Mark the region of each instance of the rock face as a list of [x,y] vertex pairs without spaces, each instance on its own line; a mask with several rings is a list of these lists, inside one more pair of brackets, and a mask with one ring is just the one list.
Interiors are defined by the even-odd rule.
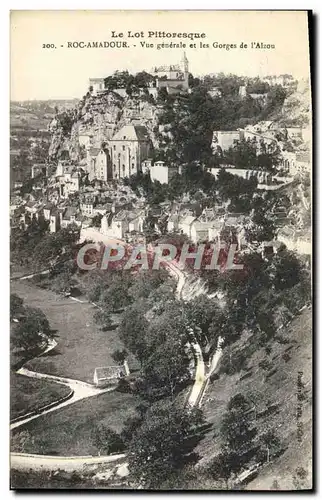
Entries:
[[129,124],[145,126],[149,132],[153,145],[157,147],[157,140],[155,135],[158,125],[158,107],[144,96],[126,97],[122,97],[113,91],[109,91],[101,95],[95,96],[88,94],[80,101],[78,105],[69,115],[71,126],[66,125],[66,114],[62,115],[57,114],[50,123],[48,128],[52,135],[49,151],[49,156],[53,159],[68,157],[72,160],[80,162],[85,155],[85,145],[80,144],[79,137],[82,136],[86,142],[86,136],[90,136],[91,144],[94,147],[100,147],[102,143],[109,141],[118,130],[123,126]]
[[298,127],[304,127],[309,126],[310,122],[311,104],[310,86],[308,80],[300,80],[298,83],[297,90],[286,98],[283,105],[282,111],[284,122],[287,121],[289,126]]

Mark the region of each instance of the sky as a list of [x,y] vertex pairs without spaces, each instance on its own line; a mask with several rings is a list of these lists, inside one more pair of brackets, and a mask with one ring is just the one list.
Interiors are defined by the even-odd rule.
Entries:
[[[88,91],[89,77],[105,77],[117,70],[128,69],[132,74],[143,70],[150,71],[153,66],[180,63],[184,50],[180,48],[157,49],[157,43],[186,43],[185,51],[189,62],[189,71],[195,76],[221,72],[249,76],[262,76],[289,73],[296,78],[309,78],[309,53],[307,15],[305,11],[84,11],[11,11],[10,74],[11,100],[80,98]],[[68,42],[90,41],[104,42],[121,41],[129,45],[125,48],[68,48]],[[148,37],[148,31],[156,32],[163,31],[174,33],[204,33],[206,37],[193,40],[180,38],[163,38]],[[274,45],[276,48],[256,49],[250,48],[252,42]],[[213,48],[215,42],[219,44],[237,44],[237,49]],[[123,34],[123,38],[112,38],[112,31]],[[140,37],[128,37],[128,32],[139,33]],[[141,46],[141,41],[155,46],[149,48]],[[42,47],[48,44],[57,48]],[[208,47],[200,48],[200,42]],[[240,48],[242,42],[248,48]]]

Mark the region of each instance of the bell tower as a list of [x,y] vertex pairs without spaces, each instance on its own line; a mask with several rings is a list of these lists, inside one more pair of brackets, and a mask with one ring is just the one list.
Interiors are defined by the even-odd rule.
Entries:
[[182,61],[182,67],[183,71],[189,73],[189,62],[186,56],[186,54],[184,51],[183,56],[181,63]]
[[189,87],[189,62],[187,58],[186,54],[184,51],[183,56],[181,61],[182,71],[183,69],[185,88],[188,89]]

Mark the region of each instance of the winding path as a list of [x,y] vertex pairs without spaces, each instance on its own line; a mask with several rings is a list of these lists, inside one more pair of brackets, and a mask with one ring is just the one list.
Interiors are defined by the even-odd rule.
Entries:
[[48,413],[55,411],[83,399],[99,395],[113,390],[113,388],[109,388],[101,389],[87,383],[78,380],[55,376],[47,374],[32,371],[23,367],[17,371],[18,374],[33,378],[50,380],[69,387],[74,392],[71,398],[48,409],[42,411],[35,415],[26,418],[10,425],[10,431],[25,424],[28,422]]

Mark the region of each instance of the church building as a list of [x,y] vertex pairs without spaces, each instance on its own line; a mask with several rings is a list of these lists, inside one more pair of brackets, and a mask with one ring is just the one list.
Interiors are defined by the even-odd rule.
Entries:
[[141,169],[141,165],[142,161],[147,159],[151,150],[152,146],[147,128],[143,126],[129,124],[122,127],[112,138],[109,142],[109,148],[112,167],[112,173],[113,179],[121,179],[138,173]]

